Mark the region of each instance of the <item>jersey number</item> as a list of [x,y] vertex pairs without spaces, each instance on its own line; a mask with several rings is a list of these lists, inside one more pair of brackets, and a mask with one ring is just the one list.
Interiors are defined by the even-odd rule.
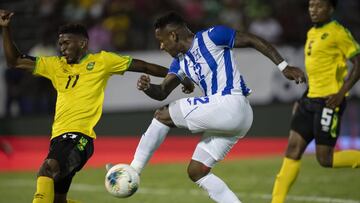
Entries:
[[314,42],[315,41],[311,40],[308,45],[308,48],[307,55],[310,56],[312,52],[312,45]]
[[78,79],[79,79],[79,75],[74,75],[76,76],[68,76],[68,79],[65,89],[68,89],[70,85],[72,80],[74,80],[71,86],[71,88],[74,88],[77,83]]
[[329,131],[331,123],[333,116],[334,110],[329,108],[323,108],[321,119],[322,130],[327,132],[328,131]]
[[188,98],[187,100],[190,106],[191,105],[198,105],[198,103],[204,104],[209,103],[209,98],[207,97],[195,97],[193,98]]

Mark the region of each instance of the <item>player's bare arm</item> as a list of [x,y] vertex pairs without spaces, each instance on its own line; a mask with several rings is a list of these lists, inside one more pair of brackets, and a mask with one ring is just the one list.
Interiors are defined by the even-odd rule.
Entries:
[[[277,65],[281,64],[284,60],[284,59],[274,47],[269,43],[263,39],[255,35],[248,33],[242,32],[238,32],[236,33],[235,42],[235,48],[239,48],[250,47],[254,48],[260,52],[267,57]],[[299,68],[290,66],[286,64],[282,71],[283,75],[288,79],[291,80],[295,80],[296,83],[301,83],[306,81],[304,72],[300,69]]]
[[[139,72],[145,73],[148,74],[159,77],[166,77],[168,72],[168,69],[164,67],[154,64],[148,63],[144,61],[137,59],[133,59],[128,71]],[[183,85],[182,90],[185,94],[189,94],[193,92],[194,88],[194,84],[192,83],[190,79],[186,78],[180,83]]]
[[9,26],[10,24],[11,18],[14,14],[15,13],[4,10],[0,10],[0,26],[2,27],[3,41],[4,50],[7,63],[9,67],[14,68],[20,68],[24,69],[33,70],[35,66],[35,62],[34,58],[30,57],[25,56],[27,55],[22,55],[15,45],[12,39]]
[[346,94],[356,83],[360,78],[360,54],[357,54],[357,55],[350,59],[353,64],[353,67],[349,73],[347,78],[338,93],[330,96],[329,97],[326,102],[327,106],[331,108],[334,108],[339,106],[343,100]]
[[168,74],[160,85],[155,84],[151,84],[150,77],[146,75],[142,75],[138,80],[137,87],[138,89],[143,91],[150,97],[156,100],[162,101],[162,100],[166,99],[171,92],[180,84],[180,80],[176,75],[172,74]]
[[194,90],[195,86],[193,82],[187,77],[185,77],[181,82],[182,86],[183,84],[182,89],[183,93],[188,94],[192,93]]
[[167,75],[168,71],[168,69],[159,65],[150,63],[137,59],[133,59],[128,71],[136,72],[140,72],[152,75],[158,77],[164,77]]

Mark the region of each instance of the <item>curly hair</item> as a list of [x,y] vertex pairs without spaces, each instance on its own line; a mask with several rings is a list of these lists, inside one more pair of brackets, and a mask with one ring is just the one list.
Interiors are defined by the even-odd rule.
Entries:
[[71,24],[67,24],[60,27],[58,33],[59,34],[73,34],[80,35],[88,39],[89,39],[88,33],[87,30],[84,25],[80,24],[72,23]]

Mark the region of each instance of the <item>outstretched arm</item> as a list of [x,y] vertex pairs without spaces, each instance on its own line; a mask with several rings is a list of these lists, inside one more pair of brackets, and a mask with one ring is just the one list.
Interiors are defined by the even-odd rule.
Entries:
[[274,47],[269,43],[263,39],[255,35],[249,33],[241,32],[236,32],[235,42],[234,47],[237,48],[250,47],[254,48],[260,52],[267,57],[277,65],[282,72],[285,77],[290,80],[295,80],[296,83],[301,83],[306,81],[304,72],[300,69],[296,67],[289,66],[285,61],[284,59]]
[[12,17],[14,13],[4,10],[0,10],[0,25],[2,28],[3,39],[4,49],[6,60],[9,67],[20,68],[24,69],[33,70],[35,66],[35,61],[32,59],[25,56],[27,55],[22,55],[17,48],[11,38],[9,26],[11,18]]
[[142,75],[138,80],[137,87],[138,89],[143,91],[150,97],[156,100],[162,101],[162,100],[166,99],[171,92],[180,84],[180,80],[176,75],[172,74],[168,74],[160,85],[152,84],[150,82],[150,77],[146,75]]
[[168,71],[168,69],[159,65],[150,63],[137,59],[133,59],[128,71],[136,72],[140,72],[148,74],[159,77],[164,77],[167,75]]
[[343,85],[340,89],[339,92],[333,95],[329,96],[329,97],[326,102],[327,106],[331,108],[334,108],[340,105],[344,98],[346,94],[356,83],[360,78],[360,54],[358,54],[351,59],[351,60],[353,64],[353,67],[349,73],[349,74]]
[[[136,59],[133,59],[128,71],[139,72],[145,73],[148,74],[159,77],[167,77],[168,69],[159,65],[155,64],[148,63],[144,61]],[[194,89],[194,85],[191,81],[190,79],[186,78],[182,81],[178,81],[183,85],[182,90],[185,94],[187,94],[192,93]],[[175,88],[179,84],[176,84]],[[168,93],[170,94],[172,90]],[[141,76],[139,80],[142,78]],[[166,94],[165,99],[167,96]],[[165,82],[168,83],[168,81]]]

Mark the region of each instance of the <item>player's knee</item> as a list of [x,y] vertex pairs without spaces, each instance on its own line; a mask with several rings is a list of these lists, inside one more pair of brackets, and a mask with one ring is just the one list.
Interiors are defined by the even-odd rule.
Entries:
[[53,159],[46,159],[40,168],[39,173],[38,171],[38,176],[46,176],[54,179],[59,175],[60,171],[60,167],[58,161],[57,161]]
[[317,156],[317,160],[319,164],[323,167],[327,168],[331,168],[332,166],[332,160],[326,157]]
[[165,106],[161,108],[156,110],[154,116],[155,119],[162,123],[171,127],[173,126],[173,122],[172,121],[169,113],[168,108],[169,107]]
[[296,160],[297,160],[301,159],[303,152],[303,150],[301,146],[296,143],[290,143],[289,142],[288,147],[286,151],[286,157]]
[[286,152],[286,157],[296,160],[302,159],[301,158],[308,144],[300,134],[293,130],[291,130],[290,133],[288,144]]
[[194,165],[190,164],[188,167],[187,171],[188,173],[188,177],[194,182],[195,182],[199,180],[203,177],[207,175],[210,172],[211,168],[207,167],[202,167],[199,165]]

